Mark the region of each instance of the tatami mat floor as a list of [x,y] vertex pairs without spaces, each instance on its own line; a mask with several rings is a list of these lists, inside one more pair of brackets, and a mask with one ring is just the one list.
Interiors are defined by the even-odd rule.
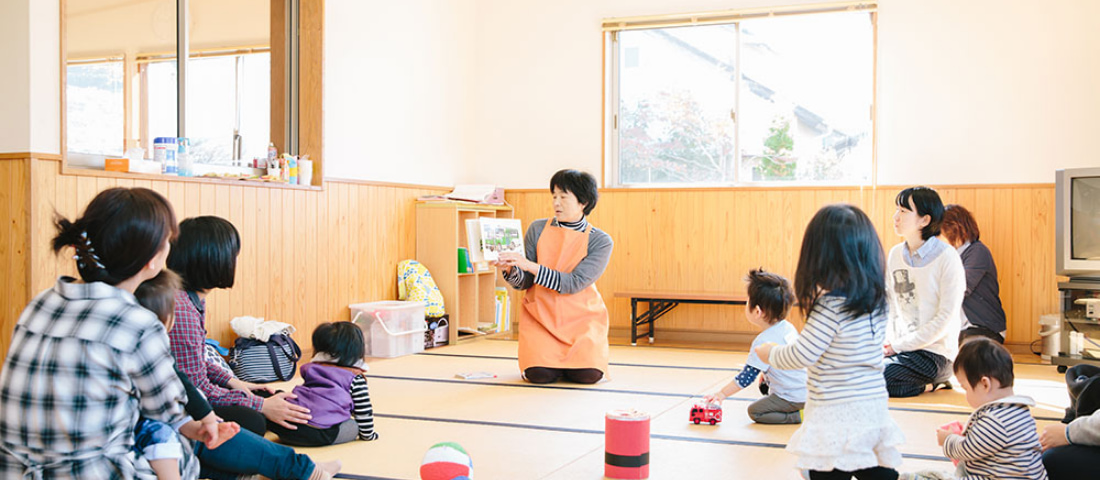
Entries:
[[[342,479],[417,479],[421,457],[432,444],[444,441],[459,442],[472,456],[476,480],[602,479],[604,412],[618,408],[635,408],[651,412],[651,475],[653,479],[738,478],[799,479],[792,456],[782,449],[797,426],[767,426],[751,423],[744,409],[760,395],[754,388],[724,402],[724,421],[717,426],[689,424],[687,418],[692,401],[730,381],[747,355],[743,352],[649,347],[611,346],[610,378],[591,387],[565,383],[543,386],[528,385],[521,380],[516,361],[516,341],[480,339],[404,357],[370,360],[369,384],[376,415],[377,441],[298,450],[320,460],[340,459],[344,465]],[[890,401],[892,414],[906,434],[904,470],[951,468],[936,444],[934,427],[955,420],[964,421],[970,410],[960,388]],[[1039,405],[1032,411],[1041,425],[1059,419],[1068,401],[1063,378],[1050,366],[1021,364],[1016,366],[1017,392],[1035,397]],[[490,372],[497,378],[465,381],[454,377],[460,372]]]

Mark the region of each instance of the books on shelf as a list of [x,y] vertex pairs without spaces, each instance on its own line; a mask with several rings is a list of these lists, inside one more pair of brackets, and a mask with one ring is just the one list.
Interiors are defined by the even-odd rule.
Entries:
[[467,244],[469,248],[469,257],[471,262],[475,263],[498,260],[500,253],[509,252],[524,254],[523,232],[521,223],[519,219],[483,217],[479,218],[466,220]]
[[496,287],[495,291],[496,309],[495,320],[497,328],[497,332],[504,332],[510,330],[510,313],[511,311],[510,298],[507,287]]

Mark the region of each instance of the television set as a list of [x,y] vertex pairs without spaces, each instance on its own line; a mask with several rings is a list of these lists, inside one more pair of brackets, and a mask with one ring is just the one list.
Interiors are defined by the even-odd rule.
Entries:
[[1061,169],[1056,171],[1056,273],[1078,279],[1100,281],[1100,168]]

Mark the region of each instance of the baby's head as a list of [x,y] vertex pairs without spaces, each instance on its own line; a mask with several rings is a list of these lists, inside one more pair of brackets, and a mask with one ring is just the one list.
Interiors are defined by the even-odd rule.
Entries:
[[181,287],[181,278],[174,272],[165,267],[157,276],[142,283],[138,286],[134,293],[139,304],[146,309],[156,314],[165,327],[166,331],[171,330],[174,318],[175,294]]
[[786,318],[794,302],[794,294],[787,279],[779,275],[764,271],[762,268],[751,270],[746,278],[748,285],[748,300],[745,311],[747,320],[761,328],[766,328]]
[[954,372],[966,393],[967,402],[975,408],[991,401],[1011,395],[1014,381],[1013,362],[1011,355],[1003,346],[985,337],[976,337],[966,341],[961,347],[954,363]]
[[335,322],[320,324],[313,333],[312,342],[315,354],[323,353],[329,355],[338,366],[353,367],[363,360],[365,354],[364,337],[360,327],[350,322]]

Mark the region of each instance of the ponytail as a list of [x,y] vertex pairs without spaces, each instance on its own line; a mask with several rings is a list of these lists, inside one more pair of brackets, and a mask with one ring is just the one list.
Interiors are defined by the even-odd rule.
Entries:
[[141,188],[112,188],[101,192],[90,202],[82,217],[73,222],[57,214],[55,222],[58,232],[52,242],[53,251],[59,252],[66,247],[72,246],[76,252],[73,257],[82,280],[89,283],[98,282],[116,285],[136,275],[163,247],[167,241],[175,236],[178,228],[170,205],[164,197],[152,190]]

